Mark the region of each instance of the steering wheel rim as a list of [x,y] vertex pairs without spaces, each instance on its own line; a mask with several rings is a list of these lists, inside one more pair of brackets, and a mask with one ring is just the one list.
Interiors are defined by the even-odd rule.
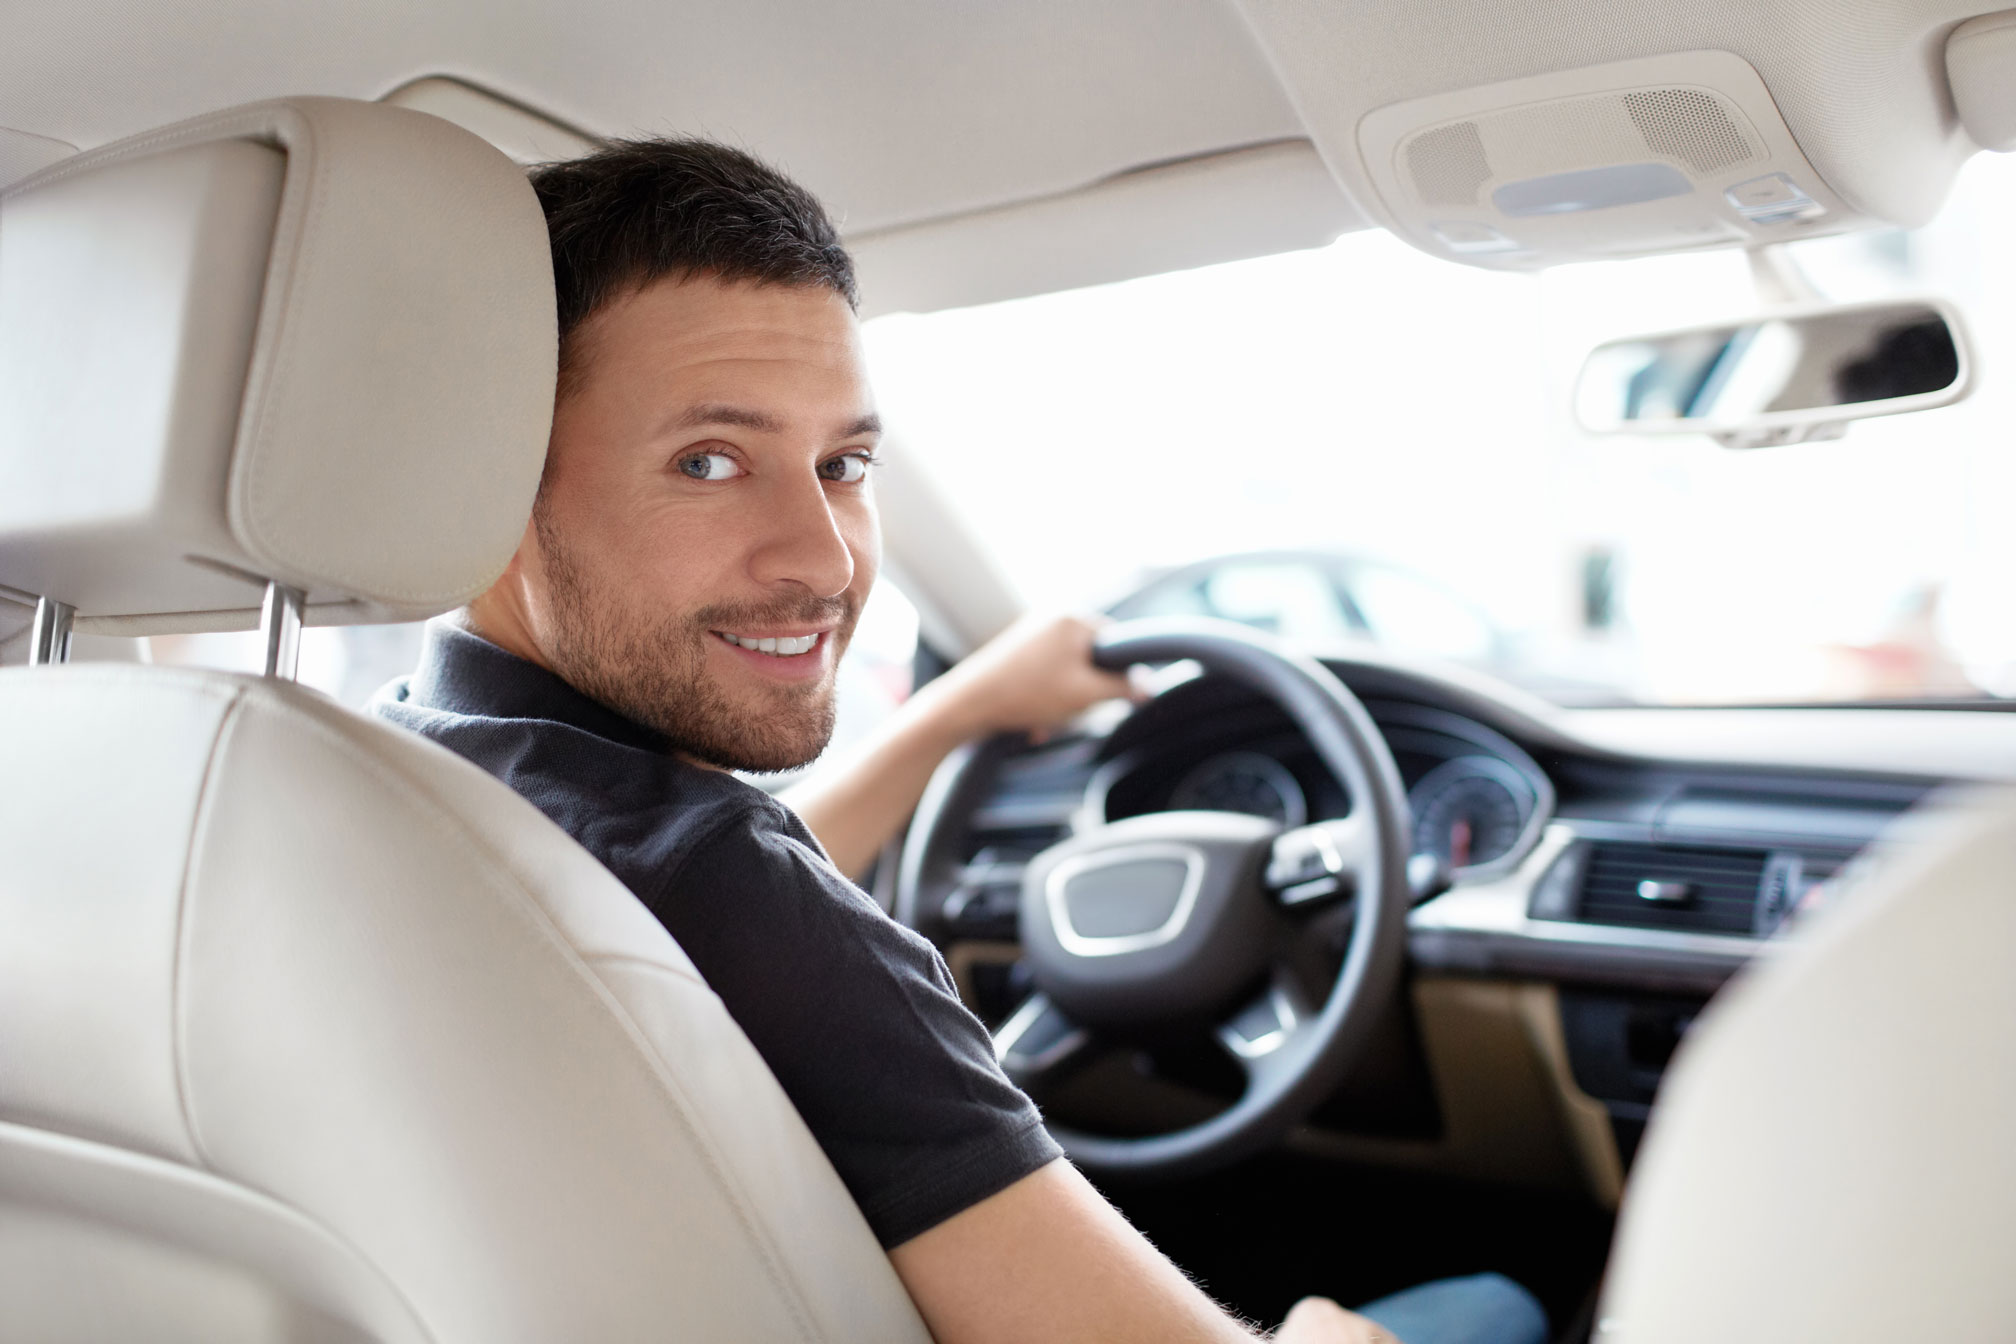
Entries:
[[[1216,1027],[1218,1038],[1241,1068],[1246,1085],[1239,1101],[1203,1122],[1157,1135],[1117,1138],[1053,1124],[1050,1131],[1077,1164],[1097,1174],[1151,1178],[1187,1175],[1224,1165],[1269,1147],[1337,1089],[1367,1042],[1398,987],[1404,959],[1409,823],[1404,784],[1383,737],[1355,696],[1319,663],[1259,631],[1224,621],[1201,618],[1146,618],[1109,624],[1096,638],[1094,660],[1108,669],[1189,659],[1264,694],[1290,716],[1352,799],[1348,817],[1276,835],[1272,823],[1218,813],[1161,813],[1088,828],[1046,851],[1029,865],[1023,908],[1024,954],[1044,984],[1043,957],[1056,955],[1048,932],[1030,922],[1051,873],[1112,841],[1142,853],[1157,847],[1159,832],[1183,831],[1200,848],[1270,852],[1269,874],[1279,865],[1281,848],[1310,839],[1339,862],[1328,870],[1356,886],[1349,933],[1340,970],[1320,1005],[1301,1005],[1283,985],[1285,970],[1270,958],[1265,991]],[[996,1031],[997,1054],[1012,1077],[1034,1091],[1095,1039],[1041,988]],[[1251,863],[1236,880],[1250,885],[1221,898],[1248,920],[1259,877]],[[1284,922],[1301,912],[1281,909]]]

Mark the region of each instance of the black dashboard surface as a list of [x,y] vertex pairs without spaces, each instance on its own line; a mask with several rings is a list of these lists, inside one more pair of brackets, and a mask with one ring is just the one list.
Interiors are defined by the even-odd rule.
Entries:
[[[1719,925],[1707,917],[1710,891],[1702,887],[1699,922],[1646,901],[1640,918],[1631,894],[1709,851],[1755,855],[1754,900],[1796,904],[1802,890],[1772,892],[1767,881],[1824,880],[1940,782],[1882,773],[1704,764],[1627,756],[1567,740],[1513,699],[1500,703],[1474,687],[1385,667],[1339,662],[1330,668],[1361,697],[1391,749],[1410,795],[1416,851],[1439,849],[1457,879],[1451,897],[1419,908],[1410,948],[1417,964],[1456,972],[1507,973],[1656,989],[1711,988],[1736,969],[1776,927],[1721,911]],[[1201,675],[1175,685],[1115,723],[1037,746],[1009,737],[982,744],[939,775],[912,831],[898,885],[898,915],[944,945],[967,939],[1013,941],[1022,866],[1070,831],[1152,811],[1195,806],[1252,812],[1289,825],[1345,815],[1352,802],[1281,710],[1236,682]],[[1591,884],[1592,847],[1596,864],[1651,863],[1643,880],[1626,875],[1624,915],[1607,921]],[[1483,926],[1468,929],[1448,912],[1476,908],[1487,890],[1496,902]],[[1570,899],[1562,900],[1561,853],[1580,855]]]

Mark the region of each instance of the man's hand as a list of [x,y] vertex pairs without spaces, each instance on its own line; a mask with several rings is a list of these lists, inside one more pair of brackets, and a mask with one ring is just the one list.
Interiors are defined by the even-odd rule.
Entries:
[[1394,1336],[1367,1318],[1346,1310],[1327,1298],[1305,1298],[1296,1304],[1273,1337],[1275,1344],[1401,1344]]
[[954,725],[962,739],[1015,729],[1028,732],[1039,739],[1099,701],[1134,696],[1128,677],[1098,668],[1090,661],[1096,627],[1082,618],[1064,615],[1031,615],[1020,619],[918,693],[920,698]]
[[845,875],[859,876],[910,814],[931,775],[946,755],[967,740],[996,732],[1022,730],[1040,738],[1097,702],[1131,695],[1128,678],[1096,668],[1090,660],[1095,626],[1074,616],[1025,617],[917,693],[852,758],[826,766],[785,795]]

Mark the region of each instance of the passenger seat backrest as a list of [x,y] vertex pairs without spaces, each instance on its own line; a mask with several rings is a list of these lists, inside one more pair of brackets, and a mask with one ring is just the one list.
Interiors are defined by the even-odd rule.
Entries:
[[[924,1329],[861,1215],[773,1078],[667,934],[619,883],[534,808],[457,756],[277,679],[99,663],[0,670],[0,1074],[0,1335],[13,1339],[548,1341],[561,1339],[924,1340]],[[78,629],[172,629],[251,620],[264,582],[307,593],[311,620],[425,615],[465,600],[501,570],[525,524],[550,414],[554,314],[543,227],[529,187],[507,160],[467,134],[420,114],[325,99],[230,112],[70,161],[0,196],[0,352],[36,369],[1,368],[0,585],[74,606]],[[10,324],[55,298],[41,265],[52,257],[83,293],[55,341],[69,356],[36,360]],[[90,289],[94,263],[119,281]]]
[[1784,1344],[1788,1341],[1885,1344],[1907,1339],[2016,1339],[2016,961],[2016,791],[2005,788],[1950,802],[1913,819],[1802,940],[1722,993],[1675,1058],[1626,1192],[1596,1338],[1621,1344]]

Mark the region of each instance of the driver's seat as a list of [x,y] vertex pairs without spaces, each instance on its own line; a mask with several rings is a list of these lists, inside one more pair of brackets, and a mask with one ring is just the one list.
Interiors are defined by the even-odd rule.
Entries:
[[[918,1316],[845,1189],[764,1066],[673,942],[618,882],[522,799],[446,750],[354,715],[284,680],[108,663],[0,671],[0,1331],[11,1341],[925,1340]],[[460,604],[499,572],[524,528],[544,449],[554,375],[554,306],[543,222],[529,185],[501,154],[444,121],[376,105],[307,98],[238,109],[76,157],[0,194],[0,579],[14,599],[36,599],[39,662],[58,663],[70,628],[120,634],[241,627],[265,621],[273,670],[285,673],[302,609],[314,620],[416,619]]]

